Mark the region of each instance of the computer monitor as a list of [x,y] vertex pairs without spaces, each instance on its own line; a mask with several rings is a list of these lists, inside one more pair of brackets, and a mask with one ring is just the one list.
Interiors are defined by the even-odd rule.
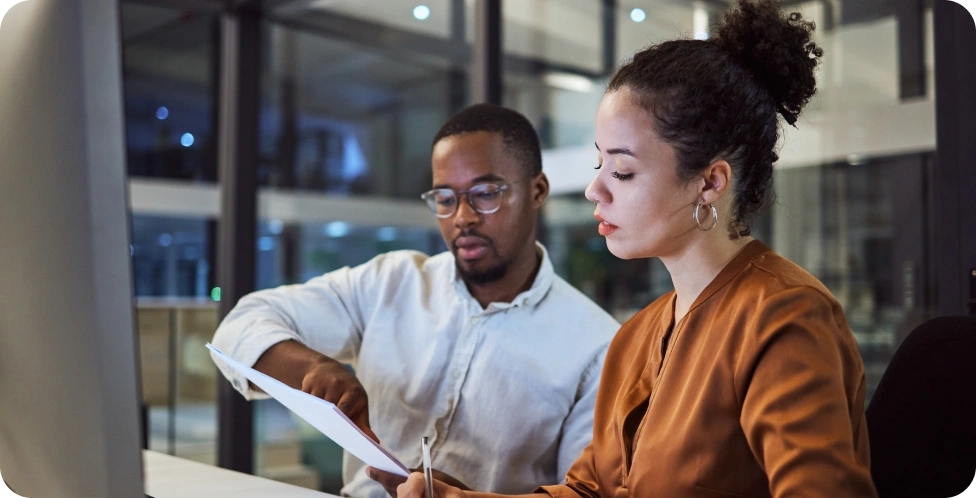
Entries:
[[60,497],[143,497],[136,351],[134,329],[123,124],[119,9],[118,0],[28,0],[13,6],[0,23],[0,474],[14,492],[31,498]]

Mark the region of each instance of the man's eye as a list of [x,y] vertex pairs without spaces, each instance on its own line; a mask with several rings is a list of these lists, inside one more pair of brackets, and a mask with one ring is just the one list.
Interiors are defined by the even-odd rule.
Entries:
[[454,204],[456,200],[452,197],[447,197],[445,198],[439,198],[437,201],[438,204],[444,206],[450,206]]

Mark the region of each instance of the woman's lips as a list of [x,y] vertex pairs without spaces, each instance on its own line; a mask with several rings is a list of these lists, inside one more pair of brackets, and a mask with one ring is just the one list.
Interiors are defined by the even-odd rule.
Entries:
[[608,222],[601,217],[598,213],[594,213],[594,218],[599,222],[598,229],[600,235],[604,236],[608,236],[617,230],[618,227]]
[[598,228],[600,235],[604,236],[608,236],[616,231],[618,227],[607,222],[603,221],[599,223]]

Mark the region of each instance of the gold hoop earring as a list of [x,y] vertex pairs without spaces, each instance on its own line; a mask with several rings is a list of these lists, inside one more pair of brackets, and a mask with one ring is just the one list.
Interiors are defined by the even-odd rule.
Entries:
[[712,229],[717,225],[718,221],[718,217],[717,210],[714,205],[705,205],[706,208],[711,208],[712,222],[707,228],[703,227],[701,222],[699,213],[702,206],[704,202],[704,199],[700,199],[696,205],[694,213],[694,220],[699,230],[704,231],[708,231]]

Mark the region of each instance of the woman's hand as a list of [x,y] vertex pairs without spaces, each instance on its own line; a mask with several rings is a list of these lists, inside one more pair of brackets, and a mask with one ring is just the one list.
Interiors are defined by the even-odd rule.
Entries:
[[[392,498],[397,498],[397,488],[407,480],[407,478],[371,467],[367,467],[366,472],[368,477],[381,484]],[[460,490],[469,490],[469,488],[454,477],[432,468],[432,472],[435,482],[439,481]],[[413,469],[412,472],[422,474],[422,469]]]
[[415,472],[410,475],[405,482],[396,488],[396,498],[464,498],[464,492],[457,488],[448,485],[435,479],[433,484],[434,492],[434,497],[425,497],[425,482],[423,474]]

